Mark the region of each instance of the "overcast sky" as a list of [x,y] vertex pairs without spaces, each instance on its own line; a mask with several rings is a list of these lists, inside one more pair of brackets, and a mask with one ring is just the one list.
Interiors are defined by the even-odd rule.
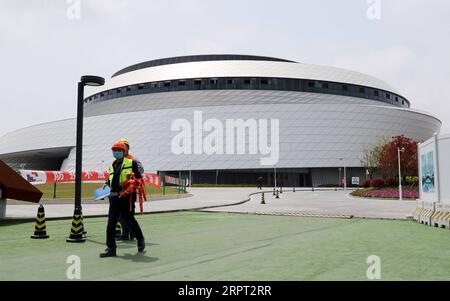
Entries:
[[[140,62],[165,57],[198,54],[223,53],[250,54],[272,56],[308,63],[341,67],[373,75],[392,85],[411,101],[412,107],[430,112],[443,121],[442,132],[450,132],[450,0],[316,0],[312,1],[294,0],[229,0],[225,1],[203,0],[26,0],[22,1],[0,0],[0,80],[1,84],[0,105],[0,136],[14,130],[38,123],[76,117],[76,84],[82,74],[101,75],[108,78],[119,69]],[[377,8],[377,2],[381,2],[381,12]]]

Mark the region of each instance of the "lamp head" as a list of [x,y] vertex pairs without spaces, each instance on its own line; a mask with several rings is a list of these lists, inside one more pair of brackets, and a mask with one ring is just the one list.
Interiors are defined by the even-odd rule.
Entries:
[[101,77],[97,76],[87,75],[81,77],[81,81],[80,82],[84,84],[86,86],[101,86],[105,84],[105,79]]

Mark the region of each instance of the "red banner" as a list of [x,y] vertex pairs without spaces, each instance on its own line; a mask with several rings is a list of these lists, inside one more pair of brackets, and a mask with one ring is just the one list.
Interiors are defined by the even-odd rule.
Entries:
[[[42,171],[24,170],[20,170],[21,175],[29,182],[35,184],[56,183],[60,183],[75,182],[75,172],[67,171]],[[107,180],[109,176],[109,172],[87,171],[82,171],[82,182],[103,182]],[[149,173],[143,173],[142,176],[145,183],[154,187],[161,188],[161,182],[160,178],[157,174]]]

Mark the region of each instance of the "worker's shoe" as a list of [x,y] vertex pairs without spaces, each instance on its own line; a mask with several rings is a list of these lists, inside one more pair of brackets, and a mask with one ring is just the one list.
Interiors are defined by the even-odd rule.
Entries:
[[117,250],[108,248],[104,251],[106,252],[101,253],[100,256],[101,258],[112,257],[116,257],[116,251]]
[[145,248],[145,239],[143,238],[140,240],[138,240],[137,245],[138,248],[138,252],[143,252]]

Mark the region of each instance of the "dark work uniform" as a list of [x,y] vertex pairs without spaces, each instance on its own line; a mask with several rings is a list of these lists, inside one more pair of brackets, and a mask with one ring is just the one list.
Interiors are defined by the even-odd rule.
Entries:
[[[121,223],[122,231],[121,238],[129,240],[134,238],[134,233],[133,233],[131,228],[128,224],[124,218],[120,217],[119,219],[120,225]],[[144,173],[144,169],[142,164],[138,159],[133,157],[132,159],[133,161],[133,165],[137,165],[139,171],[142,175]],[[137,197],[137,193],[133,191],[132,196],[132,206],[131,211],[134,216],[135,213]]]
[[[119,198],[119,194],[123,190],[120,181],[120,177],[122,165],[122,160],[113,162],[114,174],[112,181],[109,185],[111,187],[110,202],[107,230],[107,247],[112,250],[116,250],[115,228],[118,221],[121,216],[126,222],[138,241],[140,241],[144,238],[141,229],[134,216],[131,210],[129,201],[130,197],[129,194],[123,198]],[[136,162],[133,159],[132,166],[132,171],[138,180],[142,177]]]
[[260,177],[257,179],[258,185],[258,189],[262,190],[262,185],[263,179],[264,178]]

